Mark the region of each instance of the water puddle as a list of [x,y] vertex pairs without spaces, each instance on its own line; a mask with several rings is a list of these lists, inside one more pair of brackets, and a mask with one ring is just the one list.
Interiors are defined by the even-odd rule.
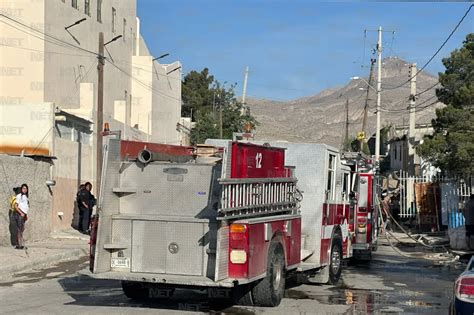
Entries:
[[285,298],[300,300],[313,300],[322,304],[331,305],[337,304],[350,306],[349,313],[360,314],[364,313],[369,314],[376,311],[393,309],[392,310],[403,308],[404,310],[412,308],[439,309],[443,306],[433,299],[433,301],[428,301],[424,299],[426,297],[423,292],[419,292],[407,290],[383,291],[357,289],[348,287],[344,283],[337,287],[329,288],[323,292],[314,293],[292,289],[285,291]]

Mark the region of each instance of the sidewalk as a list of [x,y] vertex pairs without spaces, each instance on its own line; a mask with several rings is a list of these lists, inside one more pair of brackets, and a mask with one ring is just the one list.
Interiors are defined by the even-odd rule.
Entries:
[[30,243],[26,241],[27,250],[18,250],[11,247],[0,247],[0,280],[9,279],[13,274],[27,270],[47,267],[58,262],[76,259],[88,255],[89,247],[87,235],[83,235],[73,229],[52,234],[48,239],[41,241]]

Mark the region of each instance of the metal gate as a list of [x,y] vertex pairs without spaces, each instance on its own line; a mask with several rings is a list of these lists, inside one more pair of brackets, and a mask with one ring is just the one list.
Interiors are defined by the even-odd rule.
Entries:
[[[430,189],[434,190],[435,199],[432,206],[436,208],[436,212],[441,208],[441,225],[445,225],[451,228],[455,228],[464,225],[464,217],[462,213],[465,203],[474,190],[471,184],[473,180],[468,183],[461,179],[440,177],[420,177],[408,176],[407,172],[400,171],[399,182],[399,192],[400,196],[399,203],[400,210],[398,215],[403,219],[420,219],[420,196],[417,197],[417,193],[429,190],[425,188],[417,189],[418,186],[431,186]],[[436,197],[439,194],[440,201],[438,205]]]
[[467,183],[461,180],[451,179],[453,180],[447,180],[441,183],[442,205],[442,224],[446,225],[450,228],[456,228],[465,225],[464,217],[462,212],[465,203],[469,197],[474,191],[473,187]]

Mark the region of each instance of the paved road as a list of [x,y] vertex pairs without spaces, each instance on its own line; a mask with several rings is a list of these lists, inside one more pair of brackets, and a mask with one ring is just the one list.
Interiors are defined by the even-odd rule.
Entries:
[[0,283],[0,313],[45,314],[110,314],[114,313],[127,314],[138,312],[142,313],[167,314],[202,311],[217,314],[253,314],[258,313],[281,314],[356,314],[407,313],[446,314],[453,281],[461,271],[462,265],[436,266],[424,260],[418,259],[408,259],[398,256],[390,247],[380,246],[371,264],[350,265],[345,269],[341,283],[336,287],[321,285],[302,285],[287,289],[285,298],[279,307],[273,309],[230,306],[219,309],[209,309],[209,305],[205,302],[205,293],[197,291],[177,291],[172,299],[165,303],[151,302],[143,303],[133,302],[124,296],[118,282],[92,279],[86,275],[87,259],[59,264],[48,269],[20,274],[7,282]]

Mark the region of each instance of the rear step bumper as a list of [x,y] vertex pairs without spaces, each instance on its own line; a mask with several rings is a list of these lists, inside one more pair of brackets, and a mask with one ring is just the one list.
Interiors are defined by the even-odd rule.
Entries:
[[244,278],[244,281],[229,279],[222,280],[217,282],[205,277],[185,275],[165,275],[161,274],[139,273],[134,273],[116,272],[112,271],[110,272],[106,272],[95,274],[96,273],[87,274],[91,277],[97,279],[120,280],[153,283],[170,284],[180,286],[209,287],[224,287],[229,288],[233,287],[237,284],[242,284],[247,281]]

